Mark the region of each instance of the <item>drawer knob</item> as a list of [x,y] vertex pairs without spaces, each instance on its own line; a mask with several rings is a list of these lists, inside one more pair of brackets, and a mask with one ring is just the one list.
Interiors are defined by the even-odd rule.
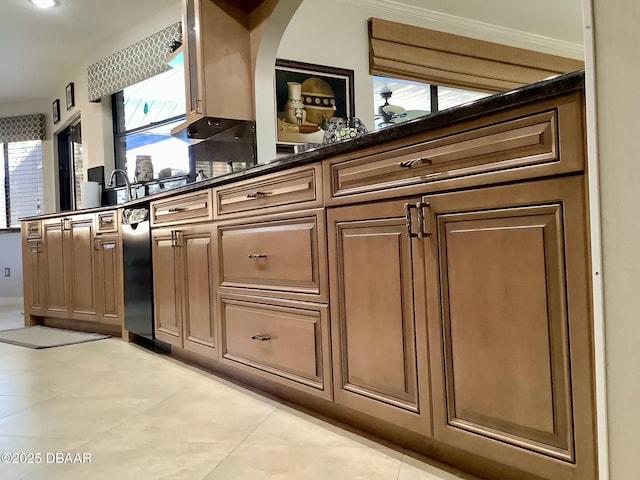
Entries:
[[257,191],[256,192],[247,194],[247,198],[251,199],[255,199],[260,198],[267,196],[267,192]]
[[424,165],[431,165],[432,163],[431,159],[427,157],[423,157],[421,158],[417,158],[403,161],[399,163],[399,166],[403,168],[410,168],[414,166],[419,164]]
[[250,337],[253,340],[263,341],[267,341],[271,339],[272,338],[268,335],[254,335]]
[[265,254],[251,253],[253,254],[249,254],[248,257],[250,259],[254,259],[267,258],[267,254]]

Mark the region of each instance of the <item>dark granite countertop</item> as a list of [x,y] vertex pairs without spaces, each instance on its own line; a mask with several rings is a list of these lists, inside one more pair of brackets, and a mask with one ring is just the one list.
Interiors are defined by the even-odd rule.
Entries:
[[472,119],[529,103],[584,89],[585,83],[584,70],[580,70],[560,75],[513,90],[496,94],[488,97],[409,121],[374,131],[351,140],[326,145],[257,165],[239,171],[193,183],[177,188],[113,206],[43,215],[28,218],[47,218],[78,213],[103,211],[120,207],[129,208],[146,205],[150,201],[230,183],[318,161],[328,157],[377,144],[387,141]]

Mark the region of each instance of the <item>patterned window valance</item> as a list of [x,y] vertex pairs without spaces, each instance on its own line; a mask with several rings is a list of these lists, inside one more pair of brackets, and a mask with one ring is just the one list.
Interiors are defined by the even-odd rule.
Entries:
[[41,114],[28,115],[0,118],[0,143],[20,142],[24,141],[45,140],[45,116]]
[[438,85],[491,92],[498,92],[515,88],[538,81],[550,76],[584,68],[582,61],[504,45],[418,27],[372,18],[369,22],[370,62],[370,72],[374,75],[390,76]]
[[178,22],[147,38],[88,67],[88,93],[90,101],[98,101],[103,95],[108,95],[162,72],[168,68],[166,61],[169,51],[169,45],[175,40],[181,39],[181,23]]

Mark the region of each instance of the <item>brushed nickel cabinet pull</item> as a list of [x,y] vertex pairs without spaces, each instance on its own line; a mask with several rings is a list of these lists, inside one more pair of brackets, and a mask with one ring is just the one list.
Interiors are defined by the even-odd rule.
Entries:
[[267,254],[261,254],[253,253],[248,255],[248,258],[251,259],[267,258]]
[[177,212],[179,212],[187,210],[185,207],[172,207],[167,210],[172,213]]
[[268,335],[264,335],[258,334],[259,335],[255,335],[251,336],[251,339],[254,340],[263,341],[267,341],[271,339],[272,338]]
[[430,165],[432,164],[432,160],[430,158],[426,157],[420,157],[422,158],[417,158],[403,161],[399,163],[399,166],[403,168],[410,168],[418,164],[426,165]]
[[[407,235],[411,238],[423,238],[431,236],[431,232],[425,232],[424,227],[424,208],[427,208],[431,205],[427,202],[417,202],[415,205],[407,203],[404,205],[405,209],[405,214],[407,231]],[[411,210],[416,208],[418,219],[418,233],[412,233],[412,225]]]
[[268,195],[267,194],[266,192],[259,191],[255,191],[257,192],[247,194],[247,198],[252,199],[262,198]]

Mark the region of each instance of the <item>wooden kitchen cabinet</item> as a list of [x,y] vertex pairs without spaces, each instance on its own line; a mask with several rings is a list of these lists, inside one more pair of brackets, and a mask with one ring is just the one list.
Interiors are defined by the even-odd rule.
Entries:
[[119,235],[116,233],[98,235],[94,240],[94,244],[96,260],[96,288],[98,295],[98,322],[119,326],[122,324],[121,306],[123,293],[121,244]]
[[27,325],[31,325],[33,321],[30,316],[39,316],[43,315],[45,308],[45,290],[46,288],[44,272],[44,266],[43,243],[40,221],[32,221],[28,222],[22,222],[22,244],[23,266],[23,285],[25,308],[25,319]]
[[592,346],[588,292],[587,251],[584,190],[581,176],[426,196],[422,200],[426,250],[427,298],[434,420],[434,438],[440,442],[478,454],[545,479],[595,479],[594,423]]
[[72,215],[69,219],[63,219],[63,226],[67,232],[67,236],[64,241],[68,244],[68,263],[64,266],[67,271],[66,278],[69,284],[71,314],[76,320],[98,321],[98,296],[96,262],[96,257],[94,253],[94,240],[96,235],[94,214]]
[[71,310],[68,276],[66,265],[68,261],[68,251],[65,247],[66,232],[64,219],[56,218],[43,220],[43,241],[44,269],[45,273],[44,280],[46,286],[45,291],[45,316],[67,318]]
[[214,317],[214,302],[215,282],[213,278],[213,226],[208,224],[174,228],[164,228],[152,230],[152,247],[155,311],[155,332],[157,338],[170,344],[200,354],[210,356],[216,347],[216,341]]
[[114,224],[118,214],[114,211],[100,214],[104,219],[111,215],[111,220],[97,224],[112,233],[97,234],[94,214],[76,214],[60,218],[49,218],[41,221],[41,238],[37,237],[33,221],[23,222],[23,259],[25,270],[25,300],[30,316],[26,321],[27,325],[39,323],[45,318],[85,321],[120,326],[122,322],[121,307],[122,303],[121,246],[118,228]]
[[415,203],[419,198],[414,199],[328,209],[328,223],[331,327],[333,359],[334,396],[336,402],[413,431],[431,435],[431,416],[425,307],[424,254],[422,242],[407,236],[405,202]]

